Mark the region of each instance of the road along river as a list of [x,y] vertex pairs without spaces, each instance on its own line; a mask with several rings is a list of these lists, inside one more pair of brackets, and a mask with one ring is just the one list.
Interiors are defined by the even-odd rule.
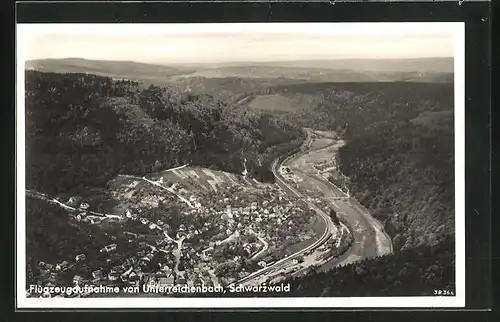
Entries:
[[[311,193],[317,199],[319,194],[321,199],[325,200],[330,204],[352,229],[354,240],[353,246],[343,255],[339,258],[331,261],[327,264],[329,268],[340,265],[348,264],[361,259],[384,255],[392,252],[392,241],[383,230],[382,225],[371,216],[368,211],[353,198],[326,179],[312,165],[317,161],[318,153],[332,153],[343,144],[332,139],[332,143],[320,149],[311,148],[313,140],[312,130],[306,129],[308,136],[300,152],[286,158],[280,162],[279,158],[272,164],[272,170],[276,178],[277,183],[286,191],[299,197],[325,221],[326,227],[322,236],[311,245],[267,267],[257,271],[240,280],[235,284],[257,284],[281,269],[290,266],[292,260],[318,248],[326,242],[329,238],[334,237],[338,234],[338,230],[327,214],[330,209],[321,209],[313,203]],[[288,167],[296,178],[295,182],[285,179],[280,172],[281,167]],[[333,147],[334,151],[330,151]]]
[[[382,225],[369,214],[368,210],[359,204],[354,197],[351,196],[332,183],[325,177],[313,166],[316,162],[321,161],[326,157],[333,158],[337,151],[344,143],[338,140],[332,140],[332,144],[320,149],[311,149],[303,153],[290,158],[284,165],[290,168],[292,172],[299,180],[296,185],[301,192],[305,193],[309,192],[328,202],[353,229],[355,243],[350,252],[352,257],[367,258],[384,255],[392,252],[392,243],[390,238],[384,231]],[[317,132],[315,133],[319,138],[323,139]]]

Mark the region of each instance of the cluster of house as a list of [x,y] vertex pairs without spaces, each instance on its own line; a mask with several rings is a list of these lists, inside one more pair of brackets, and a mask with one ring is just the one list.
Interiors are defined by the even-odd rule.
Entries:
[[[92,278],[91,282],[96,284],[106,280],[113,282],[119,280],[133,284],[139,284],[141,279],[143,267],[147,266],[154,256],[154,252],[157,251],[156,247],[149,245],[144,241],[139,241],[136,255],[126,259],[122,265],[112,267],[106,275],[102,269],[95,270],[91,274]],[[54,286],[58,279],[58,273],[67,271],[73,267],[79,261],[83,261],[87,259],[86,254],[78,254],[75,258],[75,262],[71,263],[64,261],[55,265],[39,261],[38,266],[40,270],[41,282],[46,286]],[[100,253],[108,254],[117,250],[118,245],[113,243],[100,248]],[[78,274],[73,276],[73,282],[75,285],[80,284],[84,281],[84,277]],[[172,248],[166,248],[168,242],[164,239],[155,241],[158,247],[163,246],[164,250]],[[172,272],[167,265],[162,265],[161,269],[163,273],[167,273]],[[128,232],[123,233],[139,239],[140,235]],[[111,260],[108,257],[107,261]]]
[[278,227],[277,225],[284,225],[285,227],[293,225],[291,217],[297,214],[301,209],[290,204],[278,204],[264,200],[260,206],[257,202],[252,202],[250,206],[235,208],[228,204],[226,210],[219,212],[221,218],[227,225],[227,232],[229,236],[232,230],[238,229],[247,233],[250,231],[256,231],[262,237],[268,236],[272,231]]
[[[204,221],[200,228],[187,224],[181,224],[175,236],[169,236],[176,239],[185,238],[181,251],[181,259],[190,263],[184,274],[178,276],[172,270],[173,262],[168,260],[158,264],[158,271],[153,274],[142,271],[153,259],[156,253],[161,252],[171,254],[177,246],[171,239],[166,237],[155,240],[154,246],[147,244],[142,235],[131,232],[123,232],[130,237],[129,241],[136,240],[138,245],[135,255],[127,258],[123,264],[113,267],[108,271],[98,270],[92,271],[92,281],[96,283],[105,280],[113,282],[119,280],[133,284],[139,284],[141,279],[146,276],[146,282],[164,285],[189,283],[193,280],[205,284],[212,283],[211,279],[206,273],[207,265],[213,268],[212,257],[214,248],[222,243],[238,238],[240,234],[257,235],[261,240],[251,243],[244,243],[242,246],[250,258],[263,248],[262,240],[272,240],[271,235],[275,233],[277,225],[281,225],[285,231],[292,223],[293,216],[301,210],[285,199],[284,194],[281,190],[269,191],[275,188],[264,188],[250,195],[246,192],[244,187],[237,185],[231,186],[229,190],[208,193],[202,198],[203,207],[195,196],[189,196],[189,192],[185,189],[180,189],[174,185],[169,188],[177,193],[185,195],[185,199],[197,207],[184,207],[184,212],[198,215]],[[166,233],[170,231],[170,226],[161,220],[151,220],[140,215],[141,211],[126,210],[124,215],[127,219],[138,220],[149,229]],[[208,241],[208,245],[191,245],[189,241],[195,236],[215,228],[226,233],[226,239]],[[102,219],[88,214],[89,205],[82,201],[79,206],[80,212],[75,219],[95,223]],[[150,197],[143,201],[152,207],[166,198]],[[54,276],[50,271],[51,265],[44,263],[44,270],[49,270],[48,281],[54,283],[57,279],[57,269]],[[117,244],[111,244],[100,249],[101,253],[107,254],[117,250]],[[71,265],[67,262],[59,263],[58,270],[64,271]],[[83,276],[75,275],[73,281],[76,285],[83,281]],[[261,260],[258,265],[265,266],[272,264],[272,260]],[[85,254],[80,254],[75,257],[76,261],[86,260]],[[71,197],[67,204],[76,205],[79,201]],[[237,274],[242,278],[250,274],[243,270]],[[178,199],[174,195],[167,193],[168,198]]]
[[282,166],[279,170],[280,173],[283,178],[288,181],[292,182],[297,183],[302,181],[302,179],[293,173],[293,172],[290,168],[286,166]]
[[[146,279],[145,280],[145,284],[149,285],[149,286],[153,287],[157,286],[165,288],[174,284],[175,283],[175,279],[173,275],[171,274],[155,274],[153,275],[148,275]],[[179,284],[184,284],[186,279],[182,279],[182,281],[179,281]]]
[[[215,246],[220,245],[222,241],[210,241],[207,249],[201,250],[201,245],[192,246],[189,241],[192,237],[206,231],[218,223],[220,224],[220,228],[226,228],[226,235],[236,238],[239,236],[237,228],[242,228],[242,224],[237,225],[231,230],[224,219],[219,216],[214,216],[214,212],[210,214],[210,209],[205,209],[200,215],[212,219],[204,222],[202,226],[197,228],[193,225],[180,224],[175,238],[180,239],[185,237],[186,241],[181,248],[181,257],[185,262],[189,262],[191,268],[186,268],[183,275],[175,276],[176,284],[182,283],[184,276],[187,276],[186,281],[188,285],[197,282],[207,284],[214,282],[208,277],[198,272],[207,270],[207,266],[202,262],[208,263],[212,260],[213,251]],[[155,240],[155,246],[149,245],[152,251],[146,255],[144,250],[139,250],[137,255],[140,256],[142,261],[147,261],[149,257],[153,257],[155,252],[161,251],[168,253],[172,253],[176,245],[171,239],[165,238]],[[174,280],[174,275],[169,267],[160,263],[160,273],[149,275],[155,283],[167,284]],[[142,224],[147,225],[152,230],[166,230],[171,228],[160,220],[153,222],[146,218],[135,216]],[[263,245],[257,243],[247,243],[242,246],[250,254]],[[128,235],[135,239],[141,236],[130,232],[124,232]],[[126,218],[134,218],[134,214],[130,211],[127,211]],[[241,277],[247,276],[249,272],[240,272]],[[145,241],[140,241],[139,246],[147,245]],[[229,199],[224,199],[224,202],[229,202]]]
[[47,263],[43,261],[38,261],[38,267],[40,274],[40,281],[46,286],[54,286],[58,279],[60,273],[66,272],[75,266],[77,261],[82,261],[86,259],[86,254],[78,254],[75,258],[74,262],[63,261],[59,263],[53,264]]
[[134,258],[128,258],[122,265],[118,265],[111,268],[107,276],[105,276],[103,270],[96,270],[92,272],[93,283],[98,283],[106,279],[110,281],[115,281],[120,280],[123,282],[127,282],[139,285],[142,273],[140,267],[135,269],[133,265],[137,260]]
[[[154,257],[153,248],[149,247],[145,242],[141,242],[137,255],[126,259],[121,265],[117,265],[112,267],[107,274],[101,269],[95,270],[91,273],[92,277],[91,283],[98,284],[106,280],[112,282],[120,280],[121,282],[130,283],[128,284],[139,286],[143,275],[144,275],[143,268],[148,265],[149,261]],[[168,277],[172,271],[167,264],[161,264],[160,269],[163,274]],[[116,249],[116,244],[111,244],[101,249],[101,252],[111,252]],[[73,284],[81,284],[85,279],[79,275],[75,275],[73,279]],[[82,254],[77,256],[78,260],[83,260]],[[146,251],[146,248],[150,249],[150,253]],[[54,276],[54,283],[58,276]]]

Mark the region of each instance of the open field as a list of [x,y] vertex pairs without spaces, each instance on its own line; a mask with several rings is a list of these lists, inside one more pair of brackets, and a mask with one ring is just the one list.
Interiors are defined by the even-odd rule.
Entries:
[[311,149],[314,150],[325,148],[333,143],[333,140],[331,139],[326,138],[323,138],[319,139],[315,139],[311,144]]
[[254,98],[250,102],[247,106],[252,109],[263,110],[290,112],[294,111],[299,110],[308,106],[313,106],[319,103],[319,97],[312,95],[296,95],[286,96],[279,94],[272,94],[268,95],[259,95]]

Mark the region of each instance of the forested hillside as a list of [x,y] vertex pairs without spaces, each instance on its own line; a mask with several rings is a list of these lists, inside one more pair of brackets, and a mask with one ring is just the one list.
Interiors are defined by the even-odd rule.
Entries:
[[347,143],[339,152],[338,160],[341,171],[351,179],[350,189],[360,202],[369,209],[372,214],[384,224],[386,231],[392,238],[396,250],[409,248],[426,244],[435,245],[447,235],[454,233],[454,175],[453,84],[385,83],[344,84],[307,84],[276,89],[283,95],[302,93],[316,98],[311,106],[296,110],[286,115],[290,120],[295,119],[304,126],[338,131]]
[[395,250],[406,249],[423,245],[437,245],[445,236],[454,234],[454,198],[453,115],[450,108],[447,115],[440,112],[423,112],[428,115],[423,122],[421,116],[410,120],[384,124],[360,133],[351,139],[347,145],[341,149],[339,154],[341,170],[351,178],[352,185],[351,189],[361,203],[371,210],[372,214],[384,224],[386,232],[392,237]]
[[[360,132],[387,122],[394,122],[411,119],[426,111],[439,111],[453,106],[453,84],[397,82],[390,82],[386,83],[315,83],[282,85],[247,94],[251,96],[275,94],[290,98],[300,95],[310,98],[283,116],[302,126],[323,130],[330,130],[340,127],[345,128],[349,137],[355,136]],[[260,108],[265,111],[265,105]]]
[[242,98],[246,97],[245,93],[251,93],[265,90],[270,87],[289,84],[305,83],[308,81],[303,79],[273,78],[249,78],[235,77],[213,78],[197,76],[192,76],[190,77],[174,77],[165,85],[169,91],[182,91],[189,90],[195,93],[209,94],[220,100],[228,101],[232,100],[237,101]]
[[291,282],[300,291],[296,294],[307,296],[329,296],[402,295],[409,290],[415,295],[431,295],[434,288],[454,289],[454,175],[453,84],[384,83],[336,84],[323,83],[281,86],[257,94],[293,97],[299,94],[308,95],[310,104],[298,105],[291,111],[278,111],[282,116],[305,127],[328,130],[336,130],[348,143],[339,150],[338,159],[340,170],[350,178],[350,191],[384,226],[386,231],[392,239],[395,253],[369,262],[360,262],[323,273],[315,273]]
[[299,128],[263,112],[241,112],[206,95],[197,95],[189,93],[170,92],[155,86],[140,90],[137,83],[132,81],[118,81],[110,78],[84,74],[62,74],[27,71],[26,76],[26,132],[27,188],[34,189],[50,194],[85,190],[90,186],[102,186],[117,173],[143,174],[188,163],[229,171],[239,172],[243,170],[243,157],[248,159],[247,167],[251,175],[262,181],[274,179],[268,165],[276,157],[298,147],[304,139],[304,132]]

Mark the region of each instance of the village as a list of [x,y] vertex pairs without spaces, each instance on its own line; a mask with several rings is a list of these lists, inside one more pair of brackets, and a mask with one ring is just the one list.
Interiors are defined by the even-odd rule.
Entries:
[[114,198],[120,202],[122,212],[106,215],[91,211],[91,202],[75,197],[61,203],[76,210],[68,212],[75,224],[82,223],[100,226],[105,224],[114,243],[102,245],[97,260],[92,260],[91,271],[82,272],[79,268],[89,259],[89,254],[82,253],[59,263],[39,262],[40,277],[39,286],[89,285],[124,286],[138,286],[147,285],[165,287],[169,285],[207,286],[228,285],[285,256],[283,250],[292,245],[316,237],[310,223],[314,213],[287,195],[276,185],[264,184],[231,174],[196,168],[189,168],[144,178],[130,176],[117,179],[112,192]]

